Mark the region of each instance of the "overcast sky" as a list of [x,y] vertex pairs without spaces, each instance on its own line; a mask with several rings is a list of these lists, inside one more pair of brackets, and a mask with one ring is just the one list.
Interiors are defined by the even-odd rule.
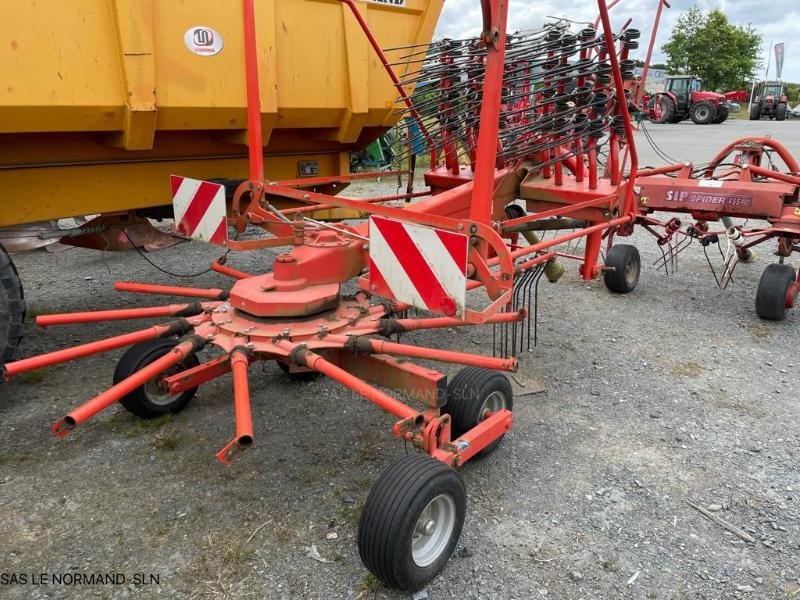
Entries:
[[[800,20],[800,0],[687,0],[671,0],[672,9],[665,9],[656,43],[654,62],[661,62],[665,59],[659,47],[667,40],[674,24],[680,14],[696,3],[705,10],[719,7],[725,12],[732,23],[741,25],[752,24],[762,36],[764,44],[762,51],[765,62],[771,42],[789,42],[783,75],[787,81],[800,82],[800,36],[798,32]],[[596,0],[510,0],[508,31],[541,27],[548,15],[563,17],[581,21],[594,21],[597,15]],[[481,24],[479,0],[445,0],[443,13],[436,33],[446,37],[469,37],[477,34]],[[620,26],[629,16],[634,19],[632,26],[642,30],[641,47],[633,58],[644,58],[658,0],[621,0],[611,12],[616,27]],[[772,79],[775,75],[773,57],[770,73]],[[758,78],[763,77],[763,67]]]

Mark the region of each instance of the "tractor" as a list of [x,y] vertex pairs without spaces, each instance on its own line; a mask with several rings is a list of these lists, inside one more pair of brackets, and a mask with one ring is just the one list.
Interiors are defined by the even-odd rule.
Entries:
[[647,115],[652,122],[659,123],[675,123],[691,118],[694,123],[703,125],[711,123],[716,124],[724,122],[728,117],[730,109],[726,98],[721,94],[712,92],[702,91],[702,79],[695,76],[678,75],[666,77],[665,91],[657,93],[648,106]]
[[759,120],[764,117],[778,121],[782,121],[786,119],[788,114],[788,99],[784,84],[778,81],[761,82],[757,87],[750,106],[750,120]]

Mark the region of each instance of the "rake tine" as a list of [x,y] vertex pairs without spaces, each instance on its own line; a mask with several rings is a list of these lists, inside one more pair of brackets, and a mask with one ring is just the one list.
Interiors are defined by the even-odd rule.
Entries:
[[251,447],[254,442],[251,405],[248,378],[248,368],[250,361],[247,349],[237,348],[231,352],[230,360],[233,377],[235,420],[236,429],[234,438],[221,450],[216,454],[217,458],[222,464],[229,465],[237,454]]
[[[134,309],[124,309],[70,313],[61,313],[36,316],[36,324],[44,328],[50,326],[96,322],[104,322],[120,320],[127,320],[158,317],[192,317],[203,313],[206,307],[203,303],[178,304]],[[209,303],[206,308],[213,309],[217,304]]]
[[209,289],[186,287],[180,287],[149,284],[134,282],[116,282],[114,286],[115,290],[127,292],[149,294],[179,296],[201,298],[215,300],[228,300],[228,291],[214,288]]
[[55,365],[90,356],[153,339],[185,334],[191,330],[197,321],[192,322],[184,318],[180,318],[168,323],[88,343],[65,349],[7,363],[4,367],[4,378],[7,382],[12,378],[22,373]]
[[74,409],[50,428],[53,434],[60,438],[65,437],[77,426],[120,400],[128,394],[164,372],[174,365],[199,351],[208,342],[197,335],[191,335],[166,354],[92,399]]

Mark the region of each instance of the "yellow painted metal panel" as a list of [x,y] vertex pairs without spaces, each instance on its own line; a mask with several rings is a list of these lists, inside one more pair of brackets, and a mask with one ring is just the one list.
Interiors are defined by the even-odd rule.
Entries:
[[[163,181],[130,184],[134,188],[115,192],[104,181],[124,186],[125,178],[110,175],[116,164],[129,177],[162,177],[167,158],[177,173],[200,178],[247,176],[246,163],[240,157],[245,151],[246,112],[241,0],[0,0],[3,27],[0,33],[0,181],[2,224],[55,217],[157,205],[170,200],[152,190],[166,188]],[[267,178],[296,177],[298,161],[311,156],[337,156],[331,164],[320,164],[320,175],[347,173],[347,152],[381,134],[395,119],[392,108],[397,94],[347,7],[337,0],[256,0],[256,13]],[[403,8],[357,0],[382,47],[425,43],[431,38],[444,0],[408,0]],[[202,56],[191,52],[184,42],[186,32],[197,26],[213,28],[222,39],[221,51]],[[41,201],[41,189],[56,186],[65,201],[49,200],[40,209],[29,206]],[[274,173],[269,170],[280,157],[288,157]],[[193,163],[187,173],[178,169]]]

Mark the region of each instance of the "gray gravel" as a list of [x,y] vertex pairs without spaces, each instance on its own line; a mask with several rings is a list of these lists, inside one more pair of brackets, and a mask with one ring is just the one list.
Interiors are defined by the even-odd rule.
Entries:
[[[752,303],[760,272],[773,258],[765,245],[754,264],[740,266],[730,289],[717,290],[701,252],[693,247],[683,255],[678,274],[667,277],[646,266],[638,290],[626,297],[611,296],[600,282],[580,282],[575,264],[558,285],[541,285],[539,346],[521,357],[520,377],[543,380],[546,392],[516,399],[514,427],[496,453],[462,469],[469,496],[467,522],[457,551],[445,572],[428,587],[429,598],[792,598],[800,587],[800,514],[797,311],[781,323],[761,322]],[[48,426],[72,407],[108,386],[119,352],[18,379],[1,389],[0,494],[3,573],[101,572],[159,574],[160,584],[89,587],[0,585],[0,598],[124,597],[405,598],[409,595],[369,585],[354,541],[361,504],[382,469],[406,450],[390,433],[393,419],[326,380],[292,384],[273,364],[253,370],[252,389],[257,444],[228,469],[218,465],[212,456],[232,435],[232,401],[228,377],[203,387],[188,408],[170,421],[144,425],[115,406],[60,442],[49,435]],[[42,251],[16,256],[30,305],[37,313],[138,305],[147,301],[111,290],[116,279],[175,283],[133,253],[107,254],[76,249],[53,255]],[[704,161],[734,136],[771,133],[800,154],[800,123],[731,121],[721,126],[650,126],[651,133],[672,157]],[[30,354],[125,331],[123,324],[38,330],[29,325],[23,352]],[[408,334],[406,342],[491,353],[490,329]],[[150,256],[157,264],[188,272],[216,255],[208,246],[186,244]],[[686,505],[688,500],[708,508],[757,539],[747,544]],[[270,268],[270,258],[250,252],[230,258],[231,266],[257,272]],[[645,266],[661,255],[651,238],[636,234]],[[205,275],[186,282],[198,286],[220,285],[218,276]],[[642,141],[642,163],[660,164]],[[312,544],[326,563],[308,557]]]

